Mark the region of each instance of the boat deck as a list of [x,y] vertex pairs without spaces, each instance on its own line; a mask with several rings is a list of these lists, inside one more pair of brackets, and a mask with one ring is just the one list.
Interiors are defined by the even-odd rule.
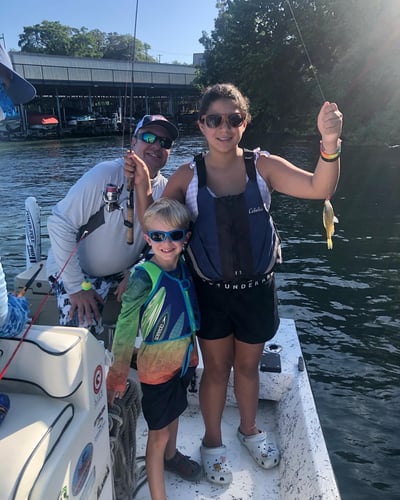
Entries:
[[[232,406],[227,406],[224,411],[222,423],[224,442],[227,447],[233,468],[233,482],[227,486],[213,485],[204,477],[198,483],[190,483],[169,472],[165,472],[165,479],[168,499],[187,500],[193,499],[200,500],[212,499],[231,500],[276,500],[280,499],[280,483],[279,466],[269,470],[264,470],[257,465],[236,437],[236,430],[238,426],[238,409]],[[204,430],[204,426],[199,408],[191,403],[180,419],[178,435],[178,449],[200,463],[200,445]],[[272,433],[277,436],[275,412],[276,403],[268,401],[260,401],[258,416],[258,424],[262,429]],[[144,456],[147,438],[147,426],[141,414],[138,421],[136,434],[137,440],[137,456]],[[137,492],[134,500],[148,500],[150,496],[147,481]]]
[[[234,394],[232,373],[228,385],[227,399],[222,422],[222,434],[233,469],[233,482],[228,485],[218,485],[208,482],[205,476],[197,484],[185,481],[171,473],[165,472],[167,498],[177,500],[206,500],[210,499],[231,500],[307,500],[311,499],[328,500],[339,500],[340,497],[321,428],[294,323],[292,320],[282,319],[280,327],[271,344],[265,347],[271,352],[279,350],[282,370],[278,372],[274,369],[270,371],[260,371],[260,397],[257,418],[258,427],[267,431],[280,450],[281,458],[279,466],[269,470],[263,469],[257,465],[247,450],[237,439],[236,434],[239,423],[239,414]],[[177,445],[181,452],[200,462],[200,446],[204,430],[203,422],[200,411],[197,392],[188,392],[189,406],[180,418]],[[142,415],[139,415],[136,431],[136,457],[145,455],[147,436],[147,425]],[[137,492],[135,499],[146,500],[150,498],[148,485],[146,482]],[[203,365],[200,355],[199,365],[197,369],[197,386],[202,374]],[[131,378],[136,378],[136,372],[131,370]],[[142,459],[139,465],[145,465]]]

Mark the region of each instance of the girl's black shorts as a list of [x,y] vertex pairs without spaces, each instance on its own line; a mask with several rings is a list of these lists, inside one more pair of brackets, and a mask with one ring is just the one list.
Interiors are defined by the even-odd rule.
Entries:
[[235,338],[245,343],[254,344],[266,342],[274,336],[279,326],[278,303],[274,275],[272,274],[269,279],[257,286],[246,286],[245,288],[225,287],[223,283],[219,284],[210,284],[198,278],[195,279],[197,295],[200,308],[201,318],[200,330],[197,335],[200,339],[211,340],[221,339],[233,334]]

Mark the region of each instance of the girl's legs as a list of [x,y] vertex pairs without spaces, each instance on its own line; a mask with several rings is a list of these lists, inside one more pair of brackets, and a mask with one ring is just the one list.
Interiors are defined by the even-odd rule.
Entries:
[[204,365],[204,369],[201,380],[199,392],[199,397],[200,405],[205,427],[205,432],[203,440],[204,447],[217,447],[222,445],[221,425],[221,421],[226,398],[227,386],[231,368],[233,364],[234,352],[234,340],[232,335],[223,339],[209,340],[199,339]]
[[245,435],[257,434],[259,431],[256,422],[256,416],[258,404],[259,390],[259,374],[258,367],[264,344],[248,344],[235,339],[234,364],[234,387],[236,399],[238,403],[240,414],[240,423],[239,430]]
[[257,426],[256,420],[259,392],[259,374],[258,367],[264,344],[247,344],[235,339],[234,382],[235,395],[238,403],[240,414],[240,423],[238,431],[238,437],[240,441],[248,450],[253,459],[263,468],[268,469],[276,466],[279,462],[279,451],[274,442],[264,431],[260,431]]

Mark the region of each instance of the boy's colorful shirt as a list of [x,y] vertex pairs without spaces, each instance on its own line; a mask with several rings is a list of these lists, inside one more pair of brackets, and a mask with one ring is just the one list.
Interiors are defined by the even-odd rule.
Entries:
[[[127,290],[123,296],[122,308],[117,323],[113,344],[114,363],[110,369],[107,380],[107,388],[112,391],[123,392],[125,388],[136,338],[139,332],[141,310],[152,290],[152,281],[147,272],[140,268],[134,270],[130,277]],[[147,384],[160,384],[169,380],[182,369],[182,362],[192,341],[192,337],[186,337],[178,340],[147,344],[142,341],[139,351],[137,361],[139,380]],[[190,358],[190,366],[196,366],[198,362],[198,356],[196,342]]]

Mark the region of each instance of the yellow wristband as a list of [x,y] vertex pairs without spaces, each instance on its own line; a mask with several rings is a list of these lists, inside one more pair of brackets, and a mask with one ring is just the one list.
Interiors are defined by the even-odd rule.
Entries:
[[91,290],[92,288],[92,283],[90,281],[84,280],[81,284],[81,286],[82,290],[87,291]]

